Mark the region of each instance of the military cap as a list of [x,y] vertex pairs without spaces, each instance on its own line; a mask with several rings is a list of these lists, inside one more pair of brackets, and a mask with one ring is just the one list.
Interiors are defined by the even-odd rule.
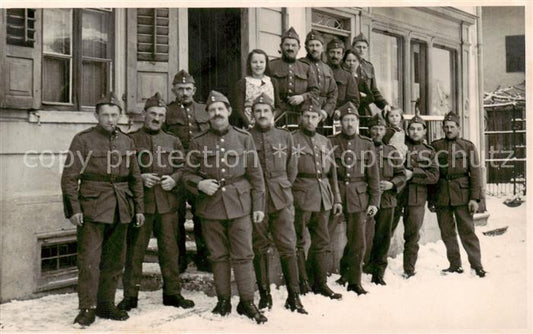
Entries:
[[334,38],[330,40],[330,41],[327,45],[327,51],[331,50],[329,49],[333,49],[340,48],[345,49],[345,44],[339,39],[335,37]]
[[305,42],[306,43],[312,40],[317,40],[321,42],[323,44],[325,43],[324,40],[323,36],[321,34],[314,30],[312,30],[307,34]]
[[340,119],[347,115],[354,115],[358,117],[359,119],[359,114],[356,106],[351,102],[348,102],[346,103],[337,109],[340,111]]
[[252,107],[256,105],[257,104],[266,104],[274,108],[274,102],[267,94],[263,93],[261,95],[256,98],[253,102]]
[[367,125],[369,129],[374,126],[388,126],[385,120],[379,113],[370,118],[370,119],[367,124]]
[[284,39],[288,38],[295,39],[300,43],[299,35],[298,35],[293,27],[290,27],[288,30],[283,33],[281,37],[281,39],[282,43]]
[[425,129],[427,126],[425,120],[420,117],[420,115],[416,114],[415,115],[412,119],[409,120],[408,125],[409,126],[414,123],[418,123],[423,125]]
[[307,101],[302,104],[301,111],[303,113],[307,111],[319,113],[317,114],[321,115],[321,110],[319,106],[313,101]]
[[164,100],[162,98],[159,92],[157,92],[145,102],[144,110],[148,110],[151,107],[165,107],[166,109],[166,104]]
[[195,84],[195,81],[192,75],[189,74],[189,73],[182,69],[176,74],[173,80],[173,85],[181,83],[191,83]]
[[367,39],[363,33],[361,33],[355,37],[354,38],[352,42],[352,45],[355,45],[356,43],[361,41],[367,43],[365,44],[369,45],[369,43]]
[[208,109],[209,105],[210,105],[217,102],[222,102],[226,104],[228,106],[230,106],[230,103],[227,97],[221,93],[213,90],[209,93],[206,104],[206,110]]
[[108,104],[117,106],[122,112],[122,107],[120,101],[115,94],[116,93],[110,92],[108,92],[108,93],[100,98],[100,100],[98,100],[95,106],[97,111],[99,106],[99,105]]
[[447,121],[452,121],[456,123],[458,125],[460,125],[460,120],[458,115],[452,111],[451,111],[445,115],[443,121],[443,123]]

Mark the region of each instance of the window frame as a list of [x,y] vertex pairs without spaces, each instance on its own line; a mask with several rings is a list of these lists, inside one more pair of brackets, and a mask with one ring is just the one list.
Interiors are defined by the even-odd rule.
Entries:
[[[445,50],[450,52],[450,58],[451,62],[450,67],[451,76],[450,74],[451,81],[451,85],[450,94],[453,94],[451,99],[452,103],[451,107],[454,112],[457,112],[459,96],[460,77],[459,70],[459,52],[458,48],[440,43],[435,42],[431,45],[431,49],[438,49]],[[432,77],[427,80],[432,80],[435,78],[431,70],[432,75]],[[431,103],[434,101],[428,101],[430,105],[427,107],[431,108]],[[431,87],[433,90],[433,82],[431,82]],[[433,100],[433,96],[430,97]],[[437,114],[432,116],[438,116]]]

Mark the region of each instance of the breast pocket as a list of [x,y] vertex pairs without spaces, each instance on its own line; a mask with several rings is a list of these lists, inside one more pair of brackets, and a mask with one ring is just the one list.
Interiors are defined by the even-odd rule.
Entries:
[[308,83],[308,74],[302,71],[299,71],[295,73],[295,94],[299,94],[303,93],[307,91]]
[[271,145],[270,150],[271,148],[272,161],[273,167],[275,171],[284,170],[286,165],[287,157],[288,152],[287,145],[280,143],[275,144]]

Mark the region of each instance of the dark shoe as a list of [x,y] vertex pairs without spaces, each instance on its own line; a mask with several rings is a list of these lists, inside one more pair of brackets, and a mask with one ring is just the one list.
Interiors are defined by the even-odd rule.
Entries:
[[313,291],[315,294],[319,294],[330,298],[331,299],[339,300],[342,299],[342,294],[336,293],[330,289],[328,285],[326,283],[318,285],[317,285],[313,287]]
[[474,269],[477,276],[480,276],[478,277],[482,278],[486,276],[486,270],[485,272],[483,268],[476,268],[478,269]]
[[220,316],[225,316],[230,314],[232,309],[231,302],[230,298],[220,298],[217,303],[215,307],[212,311],[212,313],[222,315]]
[[451,267],[442,270],[441,272],[442,274],[455,273],[462,274],[464,272],[463,268],[459,266],[460,267],[455,267],[449,266]]
[[271,297],[270,291],[266,290],[260,290],[260,298],[259,303],[258,305],[259,309],[263,309],[268,308],[269,310],[271,309],[273,304],[272,299],[272,295]]
[[197,260],[195,263],[196,266],[198,271],[207,272],[212,272],[211,266],[209,261],[204,259],[202,260]]
[[124,297],[124,298],[117,306],[118,309],[120,310],[129,311],[134,308],[137,308],[138,304],[138,298],[136,297]]
[[300,283],[300,293],[303,295],[308,294],[306,293],[311,292],[311,288],[309,282],[306,280],[301,280]]
[[371,282],[377,285],[386,285],[386,283],[381,276],[377,275],[374,274],[372,277]]
[[353,291],[359,295],[363,295],[369,293],[359,284],[349,284],[347,288],[347,291]]
[[261,313],[253,302],[254,301],[240,301],[237,307],[237,310],[238,314],[247,316],[249,318],[256,321],[259,324],[267,322],[268,319]]
[[114,320],[121,321],[127,320],[129,317],[128,313],[126,311],[118,309],[113,303],[103,303],[98,305],[95,312],[97,316],[101,318]]
[[347,282],[346,280],[342,275],[340,278],[336,280],[336,283],[342,286],[345,286]]
[[373,274],[374,270],[373,265],[369,264],[365,264],[364,266],[363,264],[363,273],[369,274]]
[[308,314],[308,313],[304,308],[302,304],[298,294],[289,294],[289,295],[285,303],[285,307],[286,309],[290,309],[293,313],[296,309],[296,311],[301,314]]
[[191,308],[195,306],[194,302],[191,300],[185,299],[181,294],[171,295],[165,295],[164,293],[163,298],[163,304],[167,306],[181,307],[182,308],[186,309]]
[[414,276],[415,276],[415,272],[404,272],[402,275],[402,276],[404,279],[408,279]]
[[95,310],[93,309],[81,309],[74,321],[74,324],[78,324],[84,327],[89,326],[95,321]]

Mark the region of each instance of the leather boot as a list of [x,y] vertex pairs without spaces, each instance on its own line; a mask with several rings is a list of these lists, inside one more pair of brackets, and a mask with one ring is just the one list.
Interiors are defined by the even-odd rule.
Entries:
[[212,311],[213,314],[218,314],[222,316],[230,315],[232,307],[231,304],[231,299],[228,297],[219,297],[218,300],[217,304],[213,310]]
[[306,259],[304,250],[299,250],[297,253],[297,261],[299,276],[299,286],[300,292],[303,296],[304,295],[312,290],[310,286],[309,281],[307,274],[306,263]]
[[74,324],[78,324],[82,326],[83,327],[90,326],[95,320],[95,310],[93,309],[81,309],[79,313],[76,317],[74,321]]
[[332,299],[342,299],[342,294],[336,293],[331,290],[327,284],[327,266],[329,262],[327,258],[327,253],[317,253],[315,256],[316,259],[315,264],[315,282],[313,286],[313,293],[318,294],[328,297]]
[[185,298],[180,294],[172,295],[167,295],[163,294],[163,304],[167,306],[181,307],[182,308],[186,309],[194,307],[194,302]]
[[304,308],[303,304],[302,304],[298,294],[294,292],[290,291],[287,299],[285,303],[285,307],[286,309],[290,309],[292,312],[296,311],[301,314],[308,314],[308,313]]
[[138,298],[136,297],[124,297],[124,298],[117,306],[118,309],[126,311],[129,311],[134,308],[137,308],[138,304]]
[[253,261],[255,270],[257,283],[260,296],[259,304],[258,305],[259,309],[272,308],[272,297],[270,293],[269,268],[268,254],[261,254],[255,256]]
[[108,319],[122,321],[126,320],[130,317],[126,311],[118,309],[112,302],[105,302],[103,303],[99,303],[95,311],[95,313],[98,317]]
[[361,284],[349,284],[347,288],[347,291],[352,291],[358,294],[359,295],[367,294],[367,291],[363,288]]
[[237,306],[237,310],[238,314],[247,316],[249,318],[256,321],[258,325],[259,324],[267,322],[268,319],[261,313],[253,302],[254,301],[243,301],[241,300]]

